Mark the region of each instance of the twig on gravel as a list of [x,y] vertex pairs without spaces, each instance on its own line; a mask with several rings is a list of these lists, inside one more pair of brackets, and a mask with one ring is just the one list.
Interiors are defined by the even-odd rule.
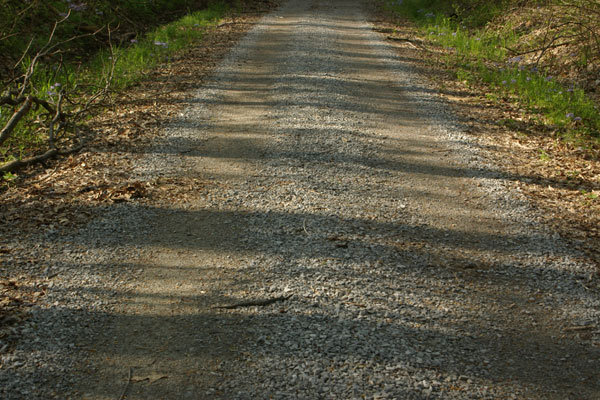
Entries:
[[579,331],[592,330],[596,328],[596,325],[586,325],[582,326],[575,326],[567,327],[563,329],[563,332],[575,332]]
[[303,223],[303,228],[305,232],[309,237],[310,235],[310,234],[307,229],[306,226],[306,218],[304,218]]
[[242,307],[257,306],[264,306],[269,305],[276,302],[284,301],[292,297],[292,294],[287,296],[281,296],[273,298],[254,300],[236,303],[231,305],[219,306],[211,307],[214,309],[233,309]]
[[132,367],[129,367],[128,376],[128,378],[125,386],[119,398],[119,400],[123,400],[125,397],[127,391],[132,379]]

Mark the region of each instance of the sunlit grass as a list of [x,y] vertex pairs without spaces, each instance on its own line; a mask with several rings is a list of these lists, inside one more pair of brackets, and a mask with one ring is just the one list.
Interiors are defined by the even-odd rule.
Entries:
[[[388,10],[409,18],[414,21],[428,39],[446,49],[446,61],[456,68],[458,78],[469,83],[482,82],[494,91],[512,99],[533,112],[539,113],[543,117],[544,123],[554,126],[559,134],[568,139],[591,139],[596,142],[600,142],[600,114],[594,103],[587,97],[582,89],[559,81],[554,77],[525,64],[522,57],[511,57],[507,50],[520,39],[510,26],[504,26],[502,31],[485,30],[484,24],[500,10],[499,6],[492,4],[482,4],[477,11],[460,20],[446,17],[450,12],[448,3],[440,0],[390,0],[387,4]],[[446,13],[439,12],[446,9]]]
[[102,51],[92,61],[86,73],[89,76],[106,76],[107,71],[112,67],[114,56],[115,60],[113,83],[114,89],[121,89],[138,81],[144,74],[158,65],[169,61],[170,57],[185,48],[191,47],[203,38],[207,27],[216,25],[225,12],[227,7],[224,3],[218,3],[207,9],[189,14],[175,22],[168,24],[148,33],[144,37],[132,39],[130,45],[114,48],[111,52],[107,50]]
[[[226,3],[215,3],[207,9],[189,14],[173,22],[151,31],[141,37],[133,39],[128,43],[108,49],[102,49],[85,64],[63,64],[60,69],[50,65],[39,65],[31,79],[32,94],[38,98],[52,102],[56,100],[59,93],[63,91],[73,97],[81,96],[86,97],[105,86],[112,69],[112,80],[110,86],[111,91],[120,91],[140,81],[146,73],[160,65],[169,62],[173,55],[198,43],[204,36],[208,27],[215,26],[227,11]],[[33,110],[21,122],[11,137],[0,148],[0,156],[5,161],[24,157],[29,153],[34,153],[45,145],[46,138],[43,129],[37,129],[36,119],[44,110],[39,108]],[[7,107],[0,107],[0,127],[5,126],[14,111]],[[23,70],[27,69],[32,60],[26,58],[23,62]]]

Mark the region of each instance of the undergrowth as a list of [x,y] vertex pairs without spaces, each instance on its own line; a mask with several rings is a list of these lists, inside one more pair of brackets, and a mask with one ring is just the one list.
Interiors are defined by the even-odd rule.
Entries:
[[152,69],[161,63],[168,62],[171,56],[181,50],[191,46],[202,38],[208,26],[214,26],[224,14],[228,7],[223,3],[215,3],[207,9],[191,13],[176,21],[160,27],[140,37],[132,38],[129,44],[111,49],[104,49],[92,59],[84,73],[84,77],[91,78],[99,75],[106,76],[106,72],[112,67],[113,58],[117,59],[114,66],[113,88],[117,90],[122,89],[136,82],[141,78],[143,73]]
[[[23,15],[19,15],[15,2],[5,1],[0,6],[5,11],[11,7],[15,14],[11,33],[8,29],[0,33],[0,47],[4,52],[4,74],[0,74],[0,97],[20,91],[64,110],[64,115],[76,115],[90,100],[95,101],[94,94],[99,93],[106,87],[110,93],[122,90],[139,81],[146,73],[160,64],[167,62],[175,53],[193,45],[202,38],[209,26],[216,24],[229,8],[225,2],[212,2],[208,7],[198,11],[192,11],[172,22],[150,29],[146,27],[131,31],[135,26],[155,18],[163,19],[170,13],[181,12],[182,8],[203,2],[181,1],[124,1],[115,6],[106,1],[72,2],[50,2],[42,7],[39,1],[33,0],[29,6],[21,9]],[[45,150],[49,133],[47,127],[40,122],[45,111],[42,107],[33,107],[25,118],[21,120],[10,137],[0,147],[0,160],[6,162],[27,157]],[[24,41],[21,32],[33,22],[28,20],[34,16],[52,18],[54,22],[64,20],[56,26],[55,34],[48,33],[47,27],[30,29],[35,33],[31,42]],[[5,127],[19,106],[0,102],[0,128]],[[135,15],[136,21],[130,20],[125,31],[116,24],[105,19],[108,14],[115,16]],[[46,57],[36,60],[36,49],[43,49],[48,43],[57,44],[57,51]],[[102,36],[97,34],[80,37],[81,26],[88,26],[87,30],[97,32],[102,20],[106,23]],[[8,69],[12,59],[17,59],[16,68]],[[27,77],[25,88],[21,82],[23,75]],[[28,71],[33,64],[32,72],[28,75]]]
[[[114,30],[112,39],[121,42],[161,24],[169,22],[183,14],[209,5],[209,0],[154,0],[150,1],[128,0],[113,2],[106,0],[0,0],[0,51],[3,55],[0,59],[0,74],[5,75],[29,46],[33,50],[40,48],[47,39],[55,22],[69,15],[68,19],[58,27],[55,36],[57,41],[80,36],[63,49],[63,54],[73,59],[82,59],[106,45],[109,38],[105,27],[109,24]],[[84,35],[98,32],[94,37]]]
[[[414,21],[429,41],[445,48],[445,61],[456,68],[457,78],[468,83],[481,82],[490,88],[491,98],[498,97],[508,98],[541,117],[541,121],[559,136],[568,141],[587,146],[598,146],[600,142],[600,114],[597,104],[587,96],[585,90],[561,76],[554,76],[550,67],[543,66],[540,62],[541,57],[532,58],[533,51],[515,55],[515,49],[522,43],[524,30],[512,25],[510,20],[505,20],[500,24],[494,22],[512,6],[516,6],[515,1],[485,1],[467,0],[452,2],[437,0],[387,0],[386,5],[388,11]],[[542,48],[537,52],[543,55],[546,48]]]

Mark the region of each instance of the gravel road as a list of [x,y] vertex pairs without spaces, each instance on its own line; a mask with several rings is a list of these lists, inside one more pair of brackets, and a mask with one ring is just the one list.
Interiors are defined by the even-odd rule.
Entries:
[[[63,397],[94,399],[179,399],[321,399],[469,399],[473,398],[600,399],[600,301],[596,271],[556,235],[546,229],[506,177],[489,165],[456,124],[442,101],[404,58],[367,22],[368,8],[361,0],[291,0],[264,18],[233,50],[203,89],[191,97],[189,106],[137,163],[137,180],[181,183],[177,197],[152,204],[123,203],[106,208],[105,216],[71,237],[48,237],[71,250],[56,256],[63,260],[59,289],[49,294],[48,306],[35,311],[28,337],[59,334],[52,347],[24,343],[5,363],[22,362],[21,366],[2,370],[0,383],[19,382],[3,392],[8,398]],[[217,307],[281,298],[269,304],[222,308]]]

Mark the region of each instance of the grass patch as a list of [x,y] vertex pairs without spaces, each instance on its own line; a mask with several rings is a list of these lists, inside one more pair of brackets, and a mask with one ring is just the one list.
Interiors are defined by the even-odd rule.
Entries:
[[[77,99],[84,99],[107,85],[109,81],[111,91],[121,91],[141,80],[147,72],[170,60],[174,54],[188,48],[192,47],[202,39],[208,27],[216,25],[229,9],[225,2],[217,2],[203,10],[190,13],[177,20],[134,37],[118,45],[106,46],[84,61],[73,58],[59,64],[49,63],[39,64],[31,79],[31,94],[56,105],[60,93],[68,94],[71,105],[63,101],[65,109],[72,113],[77,113]],[[48,138],[47,131],[40,123],[40,116],[46,111],[41,108],[34,108],[20,123],[12,135],[0,148],[0,159],[5,162],[26,157],[44,150]],[[13,114],[15,107],[5,106],[0,108],[0,127],[4,127]],[[25,58],[21,65],[23,72],[31,65],[31,58]]]
[[385,5],[388,11],[414,21],[426,37],[432,42],[446,49],[445,62],[455,67],[457,78],[468,83],[485,83],[493,92],[520,104],[531,112],[539,114],[546,125],[550,125],[557,134],[566,140],[595,145],[600,144],[600,113],[595,103],[587,97],[583,89],[559,80],[547,71],[539,71],[535,64],[528,64],[522,56],[511,56],[508,49],[514,47],[521,39],[515,28],[507,24],[499,28],[488,29],[486,25],[508,7],[509,1],[478,2],[470,9],[465,8],[469,1],[462,1],[462,8],[454,3],[438,0],[386,0]]
[[[68,17],[57,29],[55,36],[58,41],[84,34],[94,32],[109,24],[114,27],[121,27],[115,36],[118,41],[131,33],[145,32],[154,26],[169,22],[178,16],[187,13],[192,9],[206,8],[212,0],[124,0],[116,2],[107,0],[90,0],[86,1],[68,0],[0,0],[0,50],[4,57],[0,57],[0,67],[11,65],[21,56],[32,39],[31,48],[38,49],[45,43],[51,31],[55,21]],[[82,37],[72,42],[68,48],[63,49],[65,55],[69,58],[83,59],[106,44],[107,37],[104,33],[95,38]]]
[[135,83],[148,71],[160,64],[169,61],[170,57],[183,49],[191,47],[202,39],[207,27],[215,26],[228,9],[224,3],[218,3],[205,10],[195,12],[187,15],[178,20],[147,33],[144,37],[131,39],[129,45],[113,48],[112,53],[105,49],[92,59],[84,74],[85,77],[104,76],[113,63],[113,57],[116,57],[113,81],[113,87],[118,90]]

